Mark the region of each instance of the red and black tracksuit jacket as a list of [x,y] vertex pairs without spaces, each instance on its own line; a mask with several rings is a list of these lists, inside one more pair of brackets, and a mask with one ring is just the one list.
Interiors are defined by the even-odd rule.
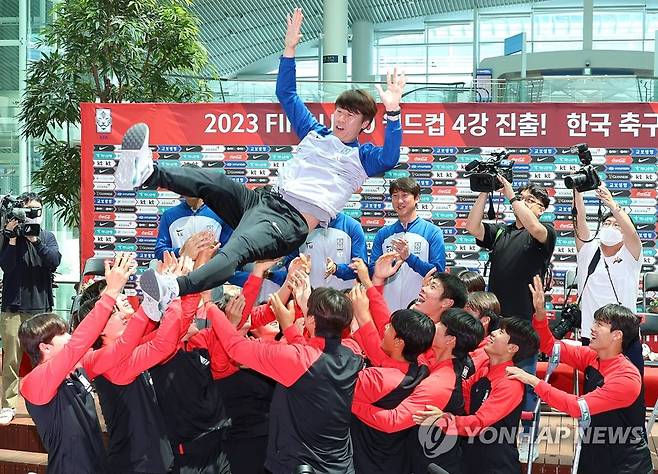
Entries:
[[[354,451],[354,462],[357,473],[385,473],[396,474],[410,471],[410,459],[408,455],[406,441],[408,430],[404,430],[388,433],[374,428],[354,414],[351,425],[351,435]],[[426,365],[408,364],[406,373],[398,369],[392,368],[368,368],[360,372],[354,399],[354,403],[369,403],[375,407],[385,409],[391,409],[395,408],[412,393],[415,388],[429,375],[429,369]]]
[[101,431],[89,383],[83,372],[78,370],[71,373],[84,355],[88,352],[104,328],[112,312],[115,301],[112,297],[104,294],[72,335],[70,340],[58,354],[48,361],[38,365],[20,381],[20,393],[25,399],[28,412],[34,421],[41,440],[48,453],[48,465],[47,472],[51,474],[72,474],[103,473],[108,472]]
[[[462,437],[462,466],[464,474],[481,474],[485,466],[488,474],[506,474],[512,472],[519,472],[520,466],[516,444],[516,438],[523,404],[524,386],[521,382],[507,378],[506,369],[514,364],[510,361],[493,366],[484,365],[471,377],[464,381],[463,388],[466,415],[453,417],[456,433]],[[488,435],[484,444],[479,434],[488,427],[492,428],[494,433],[499,436],[493,440]]]
[[[98,375],[94,382],[109,435],[108,452],[108,462],[111,472],[122,473],[167,473],[173,462],[173,453],[167,434],[166,426],[161,413],[148,369],[170,358],[176,349],[184,326],[186,330],[198,304],[198,296],[191,295],[175,300],[167,308],[157,330],[142,339],[142,343],[135,348],[127,359]],[[184,314],[186,323],[182,321]]]
[[[646,439],[644,394],[642,380],[638,370],[622,353],[613,358],[604,360],[599,359],[597,353],[589,347],[573,346],[561,342],[560,361],[584,372],[585,378],[584,389],[585,394],[580,398],[586,401],[591,417],[590,427],[584,433],[579,469],[579,473],[591,474],[603,472],[626,473],[643,473],[652,472],[651,458]],[[580,418],[581,410],[578,404],[579,397],[559,390],[542,381],[535,388],[536,394],[549,405],[576,418]],[[539,335],[542,352],[551,353],[554,341],[546,319],[539,321],[533,318],[533,326]]]
[[225,317],[212,317],[212,326],[230,358],[273,379],[278,383],[274,391],[270,412],[270,422],[266,468],[275,474],[293,472],[298,465],[305,464],[311,465],[319,473],[353,473],[352,447],[349,435],[350,409],[358,374],[363,366],[363,359],[351,349],[342,344],[340,339],[316,337],[305,343],[265,343],[248,340],[240,335]]

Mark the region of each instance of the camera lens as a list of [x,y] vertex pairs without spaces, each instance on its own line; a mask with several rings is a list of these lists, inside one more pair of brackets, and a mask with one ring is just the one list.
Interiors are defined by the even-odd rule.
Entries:
[[579,188],[578,187],[586,182],[587,178],[584,174],[574,174],[572,175],[565,176],[564,181],[565,186],[569,189]]

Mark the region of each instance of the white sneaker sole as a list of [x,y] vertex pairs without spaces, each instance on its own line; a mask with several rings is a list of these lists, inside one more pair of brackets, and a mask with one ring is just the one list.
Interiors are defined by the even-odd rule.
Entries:
[[123,136],[119,161],[114,174],[115,184],[116,190],[125,191],[131,191],[144,183],[152,171],[152,156],[151,151],[148,145],[149,129],[147,125],[143,123],[139,123],[130,127]]

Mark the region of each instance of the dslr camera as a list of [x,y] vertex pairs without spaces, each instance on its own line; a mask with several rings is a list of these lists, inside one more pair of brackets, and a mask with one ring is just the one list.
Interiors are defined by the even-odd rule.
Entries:
[[[26,221],[32,220],[42,216],[42,209],[38,209],[23,207],[23,202],[15,198],[13,198],[10,194],[0,197],[0,222],[2,226],[2,231],[3,235],[9,238],[24,236],[39,236],[40,232],[40,224]],[[14,230],[10,231],[5,228],[6,223],[11,220],[15,220],[19,223]]]
[[561,320],[552,330],[553,334],[556,339],[563,339],[566,334],[581,326],[581,311],[578,304],[565,304],[561,312]]
[[592,156],[586,144],[582,144],[578,144],[571,148],[571,153],[577,153],[582,167],[575,173],[564,177],[564,183],[567,189],[575,189],[580,193],[596,189],[600,186],[601,181],[592,163]]
[[498,175],[502,176],[511,183],[513,182],[513,169],[514,161],[509,159],[509,154],[506,150],[490,153],[490,158],[485,160],[475,160],[467,164],[465,168],[466,176],[470,178],[470,189],[475,192],[493,192],[502,188],[502,184],[498,181]]

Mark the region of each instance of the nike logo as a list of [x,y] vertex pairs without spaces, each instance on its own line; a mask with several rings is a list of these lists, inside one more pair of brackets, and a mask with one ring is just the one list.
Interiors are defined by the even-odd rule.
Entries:
[[619,196],[624,194],[626,192],[624,191],[611,191],[612,196]]
[[104,174],[112,173],[114,172],[114,168],[95,168],[94,173],[95,174],[99,174],[97,175]]
[[573,258],[575,258],[575,256],[565,255],[567,256],[560,256],[558,257],[559,261],[565,261],[569,260]]
[[99,250],[104,250],[111,249],[115,248],[113,244],[96,244],[96,248]]
[[290,146],[272,146],[271,149],[274,152],[290,152],[292,151],[292,147]]
[[546,156],[541,156],[534,159],[538,162],[542,162],[547,160],[549,158]]
[[202,147],[200,146],[182,146],[181,149],[182,152],[200,152],[202,151]]
[[211,168],[218,168],[223,166],[223,162],[219,161],[211,161],[207,162],[204,162],[204,167]]
[[654,227],[654,225],[644,224],[637,224],[636,227],[638,231],[640,230],[649,229],[653,229]]
[[99,227],[107,227],[111,226],[112,222],[108,221],[98,221],[96,225]]
[[269,154],[265,153],[256,153],[254,154],[249,154],[248,157],[249,159],[254,160],[266,160],[269,158]]
[[470,153],[477,149],[475,148],[465,148],[463,151],[463,153]]
[[95,151],[112,151],[114,150],[114,146],[112,145],[96,145],[95,147]]
[[181,156],[177,153],[159,153],[159,159],[177,159]]
[[640,163],[643,163],[648,161],[652,158],[648,157],[642,157],[638,159],[639,164]]

